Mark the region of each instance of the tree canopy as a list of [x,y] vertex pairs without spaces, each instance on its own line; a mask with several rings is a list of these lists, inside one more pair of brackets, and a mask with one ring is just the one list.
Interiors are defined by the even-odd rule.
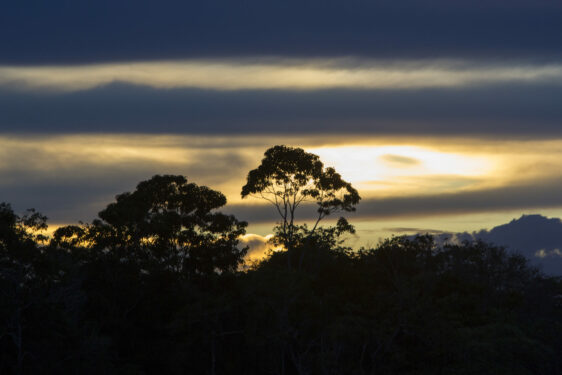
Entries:
[[353,211],[361,198],[356,189],[331,167],[325,168],[319,157],[300,148],[279,145],[266,150],[260,165],[248,173],[246,184],[242,187],[241,197],[255,196],[270,202],[275,208],[281,220],[277,234],[281,241],[290,250],[296,241],[296,234],[300,228],[295,222],[295,215],[298,207],[307,203],[314,203],[317,207],[317,215],[315,223],[308,233],[314,233],[318,226],[319,222],[327,216],[338,211]]
[[188,183],[186,177],[170,175],[156,175],[150,179],[139,183],[135,191],[117,195],[116,200],[99,213],[99,218],[84,228],[78,227],[64,227],[57,230],[53,236],[59,244],[75,244],[82,240],[95,250],[106,250],[147,262],[155,262],[175,270],[193,273],[206,273],[234,271],[241,263],[247,249],[237,247],[239,237],[245,233],[246,222],[238,221],[233,215],[227,215],[214,211],[227,203],[224,194],[206,187]]

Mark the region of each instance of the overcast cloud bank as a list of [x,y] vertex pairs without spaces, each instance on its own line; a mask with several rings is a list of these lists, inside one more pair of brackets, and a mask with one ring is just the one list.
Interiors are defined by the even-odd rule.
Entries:
[[350,56],[398,57],[411,58],[459,57],[560,59],[562,6],[559,2],[536,0],[496,1],[455,1],[435,0],[425,1],[307,0],[264,1],[250,0],[235,2],[224,0],[210,0],[198,2],[164,0],[157,2],[133,0],[83,2],[53,1],[12,2],[5,4],[0,15],[0,43],[3,47],[0,65],[29,64],[58,64],[186,58],[190,57],[278,55],[299,57]]

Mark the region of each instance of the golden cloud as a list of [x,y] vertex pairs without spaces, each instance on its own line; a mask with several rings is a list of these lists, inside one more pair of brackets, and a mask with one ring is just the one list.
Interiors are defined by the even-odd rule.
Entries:
[[261,59],[191,60],[93,64],[68,66],[0,66],[0,85],[29,89],[72,91],[89,89],[114,82],[122,82],[165,89],[186,87],[221,90],[262,89],[280,89],[307,90],[340,88],[383,89],[453,87],[489,83],[543,81],[562,81],[562,65],[556,64],[537,65],[523,64],[508,65],[492,64],[478,64],[467,61],[435,60],[431,61],[403,61],[336,59],[288,59],[262,58]]

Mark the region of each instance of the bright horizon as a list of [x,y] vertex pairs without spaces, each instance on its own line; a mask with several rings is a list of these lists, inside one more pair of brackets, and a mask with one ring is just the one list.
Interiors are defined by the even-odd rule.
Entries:
[[[0,171],[5,177],[3,183],[6,200],[19,210],[33,207],[50,217],[51,231],[62,225],[75,224],[79,221],[89,222],[120,193],[134,190],[137,183],[156,174],[181,174],[199,185],[206,185],[225,194],[229,203],[221,209],[249,222],[248,239],[266,241],[277,218],[274,209],[262,200],[250,198],[241,200],[240,191],[249,170],[257,167],[265,150],[276,142],[302,147],[307,151],[319,155],[325,166],[331,166],[356,187],[362,197],[356,212],[346,215],[357,228],[357,234],[348,238],[347,244],[354,247],[373,246],[384,238],[400,234],[478,231],[506,223],[525,214],[535,213],[551,217],[562,217],[562,208],[548,206],[549,199],[557,202],[557,194],[545,189],[544,183],[562,181],[562,140],[497,140],[484,138],[440,137],[324,137],[220,136],[83,134],[79,135],[65,135],[1,136],[0,141],[3,150]],[[16,188],[24,184],[37,184],[36,194],[31,195]],[[72,192],[59,194],[57,190],[41,189],[55,184],[67,186]],[[298,218],[310,222],[312,213],[304,209],[296,213]],[[332,224],[338,213],[322,221],[324,225]],[[15,165],[18,170],[17,178],[8,178]],[[499,191],[503,196],[501,202],[497,202]]]

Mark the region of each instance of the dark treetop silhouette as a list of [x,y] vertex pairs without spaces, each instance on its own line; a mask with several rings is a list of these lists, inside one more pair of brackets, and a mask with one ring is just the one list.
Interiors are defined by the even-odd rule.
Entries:
[[[249,172],[247,178],[247,184],[243,186],[241,194],[242,198],[252,195],[268,201],[275,207],[281,219],[276,231],[277,239],[290,251],[298,240],[297,235],[298,230],[304,230],[307,236],[312,236],[318,227],[319,222],[328,215],[337,211],[354,211],[360,199],[358,192],[331,167],[325,168],[317,155],[306,152],[302,149],[279,145],[271,148],[266,151],[259,167]],[[298,226],[295,222],[295,213],[300,204],[314,202],[318,206],[317,211],[318,215],[314,226],[308,231],[305,226]],[[339,227],[343,228],[348,223],[340,220]]]
[[188,183],[184,176],[158,175],[139,183],[135,191],[118,195],[115,203],[111,203],[99,214],[100,220],[94,220],[92,224],[85,228],[75,227],[63,227],[54,232],[54,240],[60,246],[77,242],[77,237],[85,240],[91,247],[124,253],[129,257],[136,256],[139,260],[159,262],[175,270],[192,274],[197,273],[209,274],[215,272],[235,271],[242,262],[247,249],[241,249],[237,247],[239,237],[244,234],[247,223],[239,221],[233,216],[213,211],[227,203],[223,194],[204,186]]

